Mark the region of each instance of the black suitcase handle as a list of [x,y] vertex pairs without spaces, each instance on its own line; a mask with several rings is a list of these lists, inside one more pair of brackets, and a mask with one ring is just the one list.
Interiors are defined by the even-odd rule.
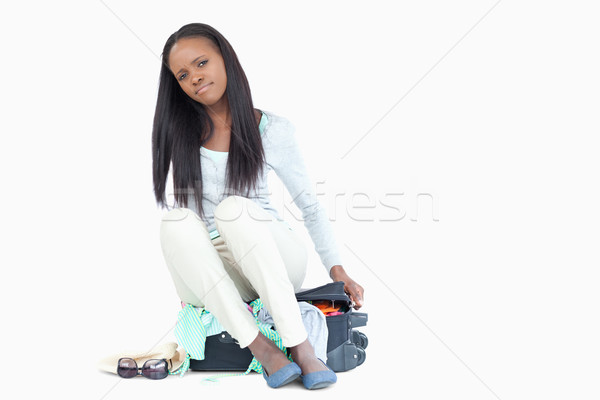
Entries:
[[351,328],[355,328],[367,325],[368,317],[367,313],[351,312],[349,320],[349,324]]

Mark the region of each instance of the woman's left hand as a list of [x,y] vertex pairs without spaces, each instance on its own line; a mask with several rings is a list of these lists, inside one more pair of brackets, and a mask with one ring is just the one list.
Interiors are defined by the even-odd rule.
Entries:
[[351,300],[355,303],[354,308],[357,310],[361,308],[363,304],[364,295],[364,291],[363,287],[356,282],[350,278],[341,265],[334,265],[330,271],[330,275],[334,282],[340,281],[344,282],[344,290],[349,296]]

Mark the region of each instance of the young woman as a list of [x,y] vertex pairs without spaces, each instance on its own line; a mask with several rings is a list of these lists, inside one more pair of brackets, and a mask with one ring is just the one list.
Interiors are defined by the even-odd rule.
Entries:
[[[166,207],[165,189],[170,167],[172,172],[175,199],[177,206],[163,215],[160,230],[162,250],[178,294],[183,302],[207,309],[243,347],[248,347],[265,369],[265,378],[270,387],[279,387],[300,377],[307,388],[325,387],[337,381],[335,374],[317,357],[309,342],[294,293],[301,287],[306,271],[307,253],[302,241],[270,204],[267,174],[273,168],[302,212],[305,226],[325,267],[334,281],[343,281],[347,292],[358,308],[362,305],[363,288],[349,277],[342,266],[329,220],[315,195],[289,121],[272,113],[255,109],[245,74],[231,45],[219,32],[206,24],[192,23],[182,27],[168,38],[162,53],[162,64],[152,138],[154,191],[157,203]],[[245,303],[260,297],[273,318],[284,345],[290,349],[294,362],[290,362],[274,343],[260,333]]]

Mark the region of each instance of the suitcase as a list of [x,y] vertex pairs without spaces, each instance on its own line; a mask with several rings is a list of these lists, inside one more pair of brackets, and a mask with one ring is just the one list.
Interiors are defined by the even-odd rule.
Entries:
[[[327,364],[333,371],[338,372],[350,370],[364,363],[366,356],[365,350],[368,345],[367,335],[355,329],[367,324],[368,317],[366,313],[354,312],[350,306],[352,302],[343,290],[344,282],[334,282],[315,288],[301,291],[295,294],[298,301],[317,302],[326,301],[333,302],[337,306],[341,306],[344,311],[340,315],[326,316],[326,320],[328,331],[327,356]],[[205,360],[190,359],[190,369],[196,371],[246,371],[253,358],[249,348],[240,348],[235,339],[225,331],[219,334],[206,337],[205,354]]]

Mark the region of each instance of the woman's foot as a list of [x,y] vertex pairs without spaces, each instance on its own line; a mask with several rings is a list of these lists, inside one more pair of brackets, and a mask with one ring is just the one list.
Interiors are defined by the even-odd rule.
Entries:
[[295,362],[290,362],[284,353],[270,340],[261,333],[259,333],[256,339],[248,346],[253,354],[263,367],[263,375],[268,385],[272,388],[278,388],[287,384],[295,380],[300,377],[302,372],[299,366]]
[[302,374],[306,375],[310,373],[320,371],[324,371],[328,370],[327,366],[316,357],[314,349],[310,343],[308,339],[296,346],[290,348],[292,359],[299,365],[302,370]]
[[324,362],[316,357],[314,349],[308,340],[303,341],[305,342],[291,348],[292,357],[302,370],[301,378],[304,385],[307,389],[321,389],[329,386],[337,381],[337,376]]
[[266,372],[267,376],[270,376],[282,368],[291,363],[284,353],[270,340],[260,332],[256,338],[248,347],[252,353],[261,364]]

